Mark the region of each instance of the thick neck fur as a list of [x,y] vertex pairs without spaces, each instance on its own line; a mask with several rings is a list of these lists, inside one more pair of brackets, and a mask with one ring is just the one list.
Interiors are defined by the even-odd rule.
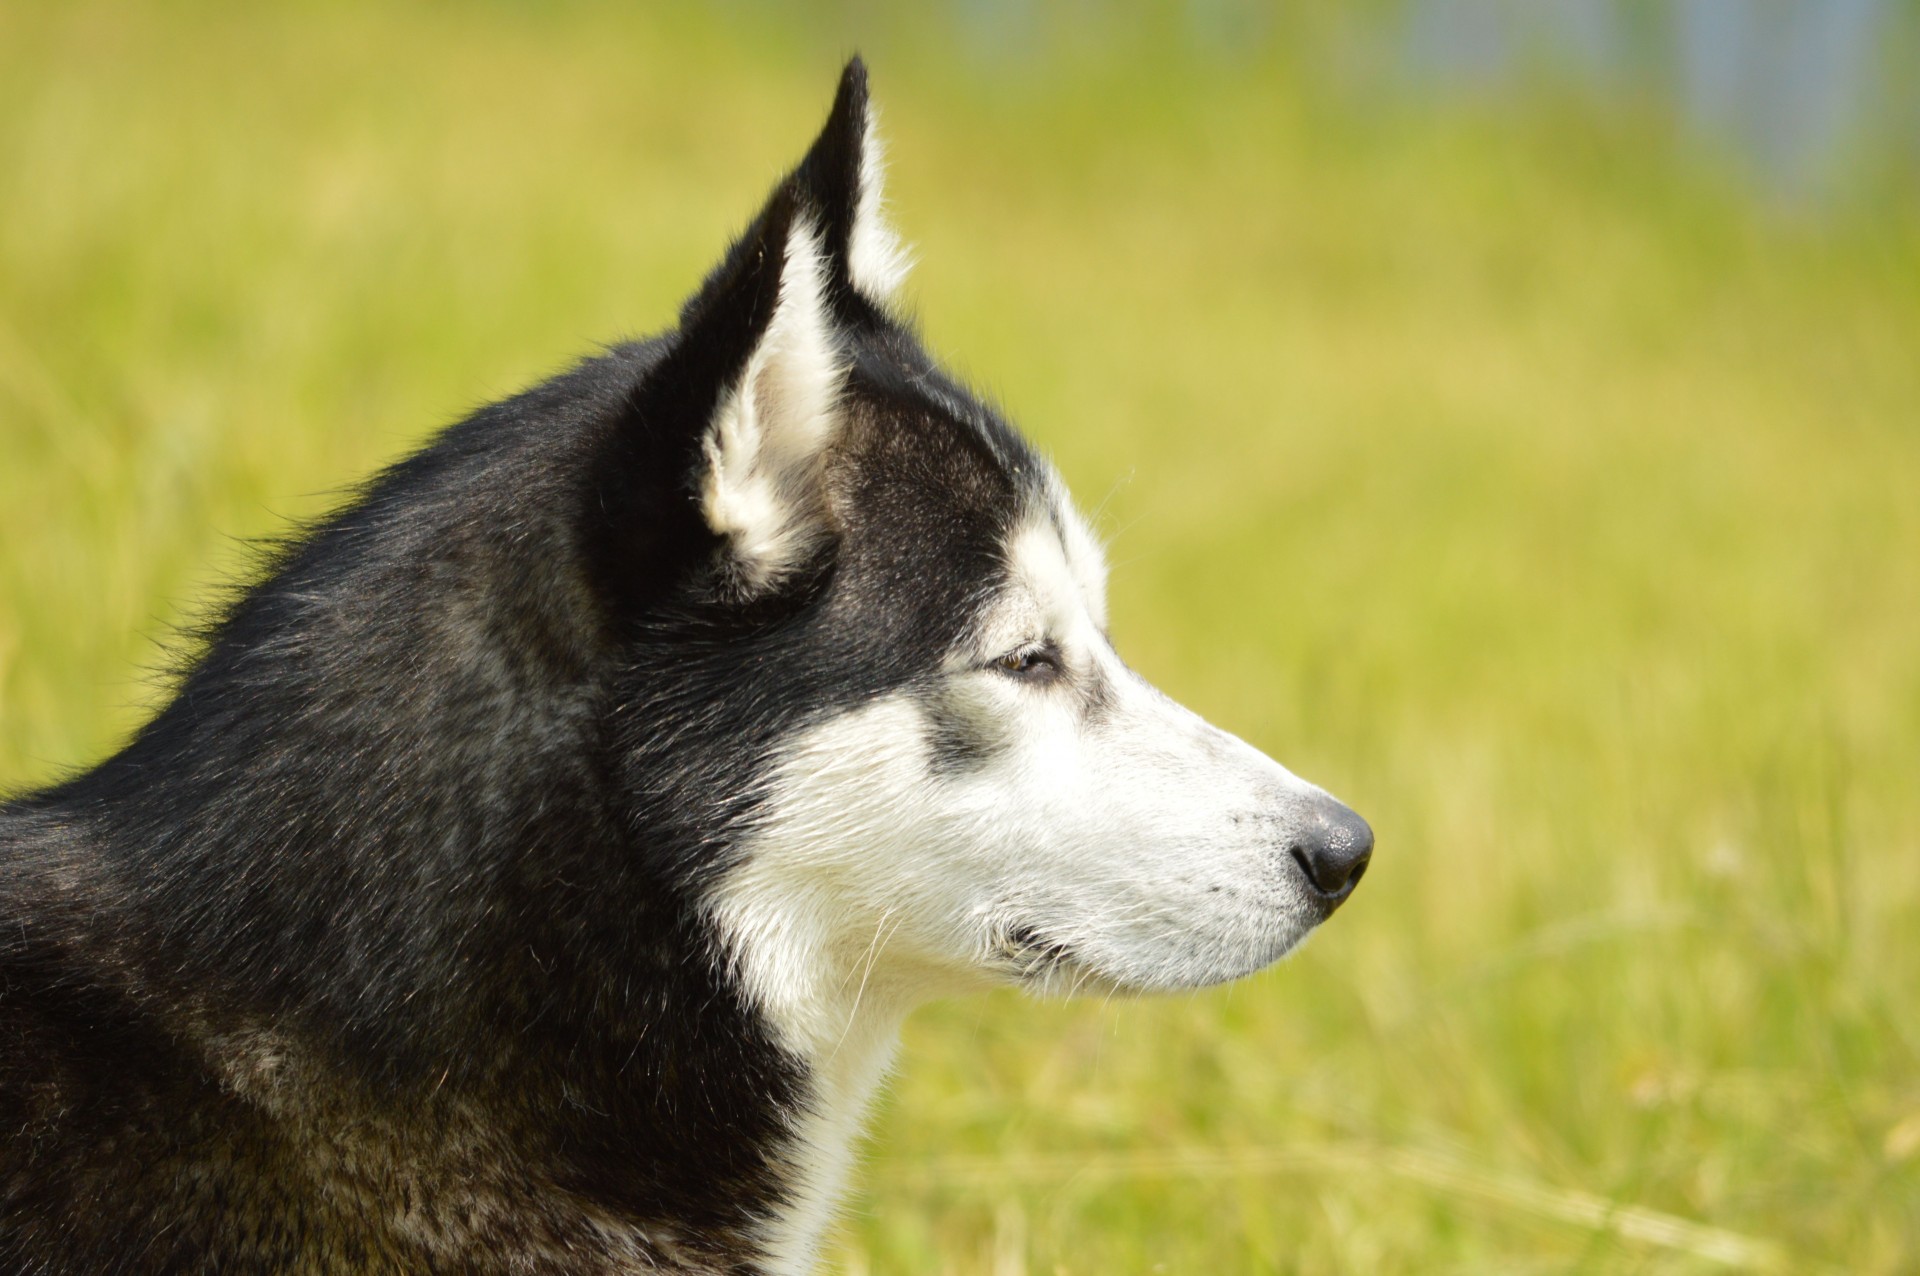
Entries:
[[[889,954],[887,909],[836,907],[819,868],[840,846],[878,846],[883,818],[847,830],[819,767],[787,768],[796,745],[865,708],[898,713],[943,661],[1045,471],[1008,426],[944,375],[885,306],[902,261],[879,217],[879,163],[862,64],[847,65],[824,131],[684,308],[676,334],[613,351],[453,427],[287,551],[218,621],[170,705],[98,769],[0,809],[0,1126],[0,1269],[798,1273],[810,1269],[905,1010],[945,984]],[[897,790],[925,787],[927,758],[830,736],[836,765],[889,767]]]
[[[1,1018],[25,1048],[0,1060],[0,1119],[47,1134],[0,1147],[0,1258],[66,1271],[126,1255],[221,1252],[286,1271],[451,1265],[466,1270],[785,1270],[785,1239],[821,1123],[879,1064],[809,1071],[745,997],[701,910],[748,800],[737,774],[780,729],[779,711],[713,713],[722,667],[698,668],[683,630],[664,636],[657,661],[643,641],[616,643],[577,514],[598,444],[595,428],[565,425],[615,401],[650,355],[635,348],[484,413],[387,475],[236,606],[176,699],[125,751],[93,772],[0,811],[0,850],[12,879],[0,901]],[[162,1242],[133,1202],[158,1200],[171,1221]]]
[[738,980],[786,1050],[806,1063],[810,1100],[798,1124],[792,1154],[795,1171],[788,1203],[769,1233],[771,1270],[784,1273],[810,1272],[853,1163],[866,1112],[891,1063],[904,1016],[932,993],[929,984],[888,959],[885,918],[868,927],[849,926],[845,911],[813,896],[814,883],[775,847],[761,846],[717,890],[711,907],[716,927],[729,943]]

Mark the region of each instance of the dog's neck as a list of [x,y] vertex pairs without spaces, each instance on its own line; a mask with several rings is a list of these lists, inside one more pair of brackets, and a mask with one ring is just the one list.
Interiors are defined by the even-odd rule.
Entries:
[[787,1155],[787,1203],[767,1231],[768,1271],[783,1276],[813,1271],[842,1195],[868,1107],[891,1066],[902,1022],[915,1005],[951,990],[937,977],[889,954],[886,919],[863,924],[828,906],[807,881],[795,880],[791,862],[772,854],[741,867],[715,897],[712,916],[732,955],[734,973],[748,1001],[765,1017],[777,1041],[803,1065],[807,1077],[805,1105]]
[[790,1167],[786,1200],[767,1232],[767,1270],[778,1276],[801,1276],[817,1269],[820,1247],[841,1203],[869,1105],[885,1077],[894,1056],[901,1022],[911,1004],[903,999],[874,995],[872,989],[859,1005],[848,1005],[845,1029],[835,1041],[822,1043],[808,1061],[809,1097],[786,1159]]

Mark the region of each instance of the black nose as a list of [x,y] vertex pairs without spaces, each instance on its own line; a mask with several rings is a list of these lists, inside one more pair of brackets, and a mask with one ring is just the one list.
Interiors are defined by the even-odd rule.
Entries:
[[1366,821],[1348,807],[1329,796],[1319,795],[1302,829],[1289,849],[1314,889],[1334,903],[1342,901],[1355,887],[1366,869],[1374,843],[1373,833]]

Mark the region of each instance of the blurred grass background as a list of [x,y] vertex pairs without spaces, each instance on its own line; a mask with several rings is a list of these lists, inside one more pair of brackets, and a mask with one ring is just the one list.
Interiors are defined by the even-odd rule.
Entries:
[[[1433,4],[1278,10],[1215,4],[1161,9],[791,6],[37,4],[0,3],[0,788],[26,787],[102,757],[161,695],[154,643],[246,562],[240,539],[274,532],[448,421],[616,336],[659,328],[819,124],[842,55],[864,49],[886,118],[896,219],[922,258],[908,290],[932,341],[1048,447],[1112,541],[1115,632],[1130,661],[1172,693],[1348,799],[1374,822],[1381,848],[1364,890],[1301,956],[1235,988],[1119,1006],[985,998],[917,1015],[834,1264],[855,1273],[1915,1271],[1920,1262],[1920,209],[1911,172],[1914,106],[1873,105],[1891,147],[1858,130],[1783,185],[1633,76],[1604,90],[1545,61],[1459,84],[1405,51],[1483,38]],[[1665,8],[1638,5],[1635,30],[1658,32]]]

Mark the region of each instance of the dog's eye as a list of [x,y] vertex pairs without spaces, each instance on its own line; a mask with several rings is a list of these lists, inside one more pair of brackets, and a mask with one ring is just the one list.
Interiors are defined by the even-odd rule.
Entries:
[[1026,680],[1039,681],[1051,680],[1061,673],[1060,657],[1057,649],[1048,645],[1023,649],[1003,655],[994,662],[993,667],[1003,673]]

